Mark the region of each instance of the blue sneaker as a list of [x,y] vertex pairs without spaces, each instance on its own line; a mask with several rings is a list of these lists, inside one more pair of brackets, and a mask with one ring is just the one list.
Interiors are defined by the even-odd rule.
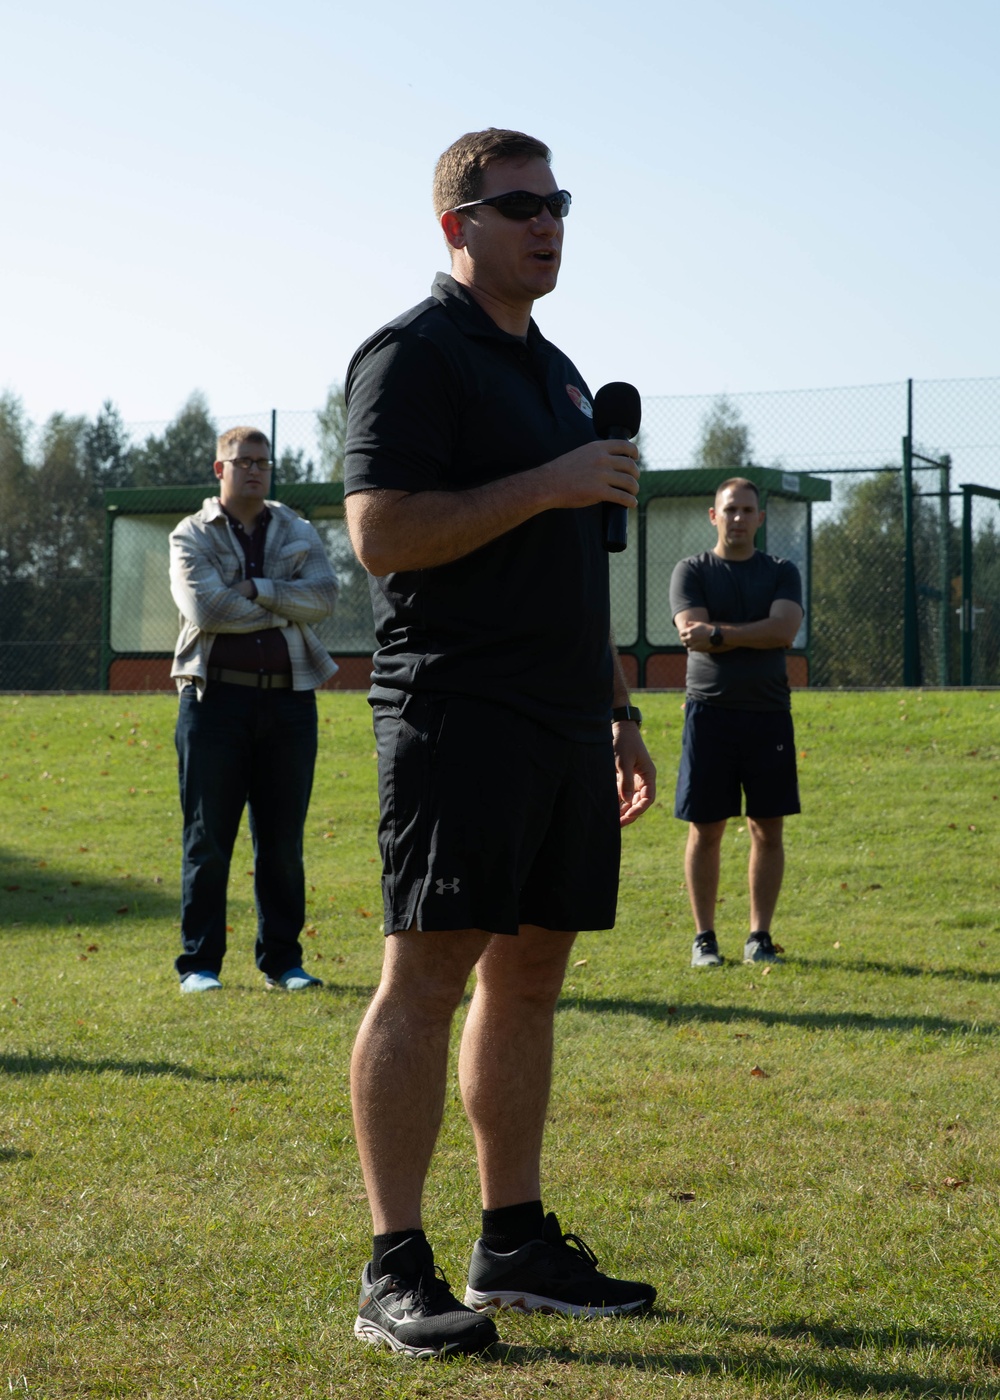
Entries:
[[319,979],[311,976],[300,967],[291,969],[282,974],[278,978],[266,977],[265,986],[267,990],[283,989],[287,991],[296,991],[323,986],[323,982]]
[[183,977],[180,984],[180,992],[185,993],[204,992],[222,989],[222,984],[217,975],[211,972],[192,972]]

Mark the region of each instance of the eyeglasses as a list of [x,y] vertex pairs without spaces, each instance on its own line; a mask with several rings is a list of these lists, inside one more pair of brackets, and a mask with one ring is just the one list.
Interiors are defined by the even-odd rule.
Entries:
[[240,457],[233,459],[221,459],[224,463],[229,464],[244,472],[254,469],[264,472],[270,471],[275,463],[269,459],[262,459],[251,457]]
[[548,195],[543,195],[523,190],[518,190],[474,201],[454,207],[450,212],[462,212],[480,206],[494,207],[504,218],[519,221],[526,221],[538,217],[544,207],[548,209],[553,218],[566,218],[570,209],[572,197],[568,191],[560,190]]

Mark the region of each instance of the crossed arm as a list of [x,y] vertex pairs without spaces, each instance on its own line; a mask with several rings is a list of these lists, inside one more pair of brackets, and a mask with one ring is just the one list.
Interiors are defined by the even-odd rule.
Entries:
[[[709,619],[708,609],[701,607],[686,608],[677,613],[674,620],[682,644],[690,651],[721,653],[742,647],[757,649],[786,649],[792,646],[803,616],[803,609],[791,600],[777,599],[772,603],[768,617],[754,622],[744,623],[717,623]],[[722,631],[722,644],[711,646],[710,637],[716,626]]]
[[170,541],[170,583],[173,599],[182,615],[204,632],[250,633],[268,628],[287,626],[291,622],[316,622],[329,615],[333,608],[337,593],[337,581],[318,537],[310,546],[295,578],[283,580],[261,579],[256,581],[242,580],[232,586],[225,583],[215,558],[197,537],[185,534],[180,526]]

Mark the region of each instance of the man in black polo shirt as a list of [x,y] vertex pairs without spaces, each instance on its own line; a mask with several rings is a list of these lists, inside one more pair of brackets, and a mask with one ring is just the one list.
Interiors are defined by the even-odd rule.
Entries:
[[[371,695],[379,754],[386,952],[381,983],[359,1033],[351,1066],[355,1124],[374,1226],[373,1258],[365,1268],[355,1333],[413,1356],[484,1349],[497,1337],[492,1321],[478,1314],[504,1306],[590,1315],[634,1311],[653,1301],[652,1287],[609,1278],[541,1206],[540,1153],[550,1083],[554,1011],[576,930],[614,925],[620,826],[634,820],[653,800],[654,774],[609,636],[608,563],[602,533],[602,503],[635,504],[637,469],[631,443],[595,440],[589,390],[575,366],[540,334],[530,316],[534,301],[555,288],[570,196],[556,187],[545,145],[521,133],[492,129],[462,137],[439,159],[434,182],[435,209],[451,254],[452,276],[438,275],[429,298],[369,338],[349,368],[346,512],[354,548],[371,574],[378,643]],[[459,1073],[464,1104],[475,1133],[483,1203],[482,1237],[474,1247],[464,1308],[436,1274],[421,1215],[423,1185],[443,1113],[450,1023],[474,967],[477,983],[462,1037]]]
[[784,871],[783,819],[800,811],[785,651],[792,646],[803,616],[801,579],[794,563],[757,551],[753,540],[764,518],[756,484],[738,476],[720,484],[709,516],[718,536],[714,549],[681,561],[674,569],[670,589],[671,609],[681,642],[688,650],[685,719],[674,815],[690,823],[685,862],[687,886],[696,927],[691,959],[693,967],[716,967],[722,962],[714,926],[722,839],[729,817],[739,817],[745,792],[749,848],[750,931],[744,945],[744,962],[778,961],[770,932]]

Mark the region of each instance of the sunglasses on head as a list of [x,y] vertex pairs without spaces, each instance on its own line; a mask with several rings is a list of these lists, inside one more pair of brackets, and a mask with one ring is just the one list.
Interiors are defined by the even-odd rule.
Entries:
[[505,218],[518,221],[527,221],[540,215],[543,207],[548,209],[553,218],[565,218],[569,212],[572,197],[568,191],[560,190],[548,195],[541,195],[523,190],[519,190],[474,201],[454,207],[450,212],[463,212],[479,206],[493,207]]

